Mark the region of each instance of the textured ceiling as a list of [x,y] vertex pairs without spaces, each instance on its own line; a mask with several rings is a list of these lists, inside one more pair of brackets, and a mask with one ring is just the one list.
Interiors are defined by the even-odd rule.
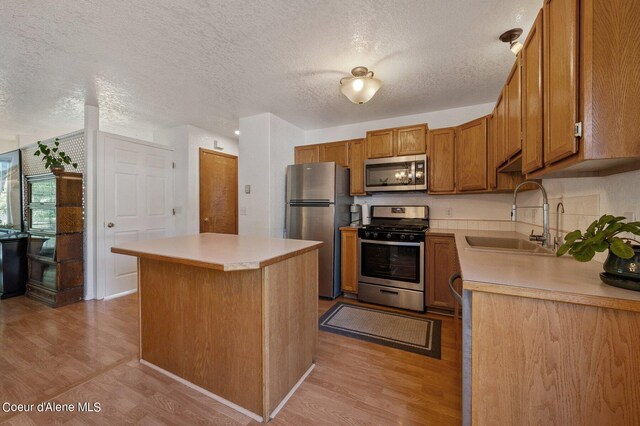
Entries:
[[[496,37],[505,30],[518,25],[528,31],[543,0],[387,0],[383,1],[285,0],[237,0],[215,1],[138,0],[129,2],[117,0],[1,0],[0,5],[0,139],[49,131],[69,131],[82,127],[84,101],[100,106],[101,125],[144,132],[188,123],[232,137],[240,117],[269,111],[305,129],[311,129],[495,101],[515,57]],[[338,82],[353,66],[367,65],[384,84],[371,102],[360,106],[352,104],[339,93]]]

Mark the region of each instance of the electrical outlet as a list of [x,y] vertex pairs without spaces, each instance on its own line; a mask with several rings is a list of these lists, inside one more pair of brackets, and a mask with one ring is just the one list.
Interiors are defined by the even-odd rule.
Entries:
[[452,217],[452,208],[446,208],[445,211],[445,216],[448,217]]
[[246,216],[247,214],[246,207],[240,207],[239,210],[239,215]]

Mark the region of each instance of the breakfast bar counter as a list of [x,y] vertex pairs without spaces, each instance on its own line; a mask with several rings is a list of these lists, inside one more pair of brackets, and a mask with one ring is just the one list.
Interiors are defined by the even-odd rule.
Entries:
[[640,369],[638,365],[640,317],[640,292],[608,286],[600,281],[601,264],[595,261],[580,263],[569,257],[557,258],[554,253],[527,254],[493,248],[475,248],[471,242],[480,238],[527,240],[528,236],[514,232],[467,230],[433,230],[428,231],[430,235],[449,235],[455,239],[463,287],[462,301],[463,425],[481,424],[593,424],[640,425]]
[[317,337],[318,269],[318,251],[322,242],[217,234],[195,235],[129,243],[112,248],[113,253],[138,257],[138,274],[140,309],[140,361],[257,420],[266,422],[274,416],[312,369]]

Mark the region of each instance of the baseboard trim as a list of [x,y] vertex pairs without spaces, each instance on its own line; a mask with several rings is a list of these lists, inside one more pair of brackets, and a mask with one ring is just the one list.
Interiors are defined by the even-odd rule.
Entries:
[[[140,359],[140,363],[159,372],[160,373],[169,377],[210,398],[239,412],[262,424],[264,418],[244,408],[213,393],[190,382],[182,378],[147,361]],[[304,375],[302,380],[304,379],[310,370]],[[291,395],[287,395],[286,400]]]
[[315,362],[310,367],[288,393],[270,415],[270,419],[274,419],[279,412],[309,375],[315,367]]
[[128,290],[123,292],[108,296],[105,296],[103,300],[105,300],[104,301],[118,298],[132,294],[138,292],[138,291],[137,287],[136,289]]

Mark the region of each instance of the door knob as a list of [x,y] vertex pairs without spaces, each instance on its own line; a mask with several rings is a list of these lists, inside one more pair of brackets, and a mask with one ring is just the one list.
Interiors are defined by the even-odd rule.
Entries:
[[112,222],[109,222],[107,225],[108,228],[112,228],[116,225]]
[[209,222],[209,218],[207,217],[202,220],[205,222]]

